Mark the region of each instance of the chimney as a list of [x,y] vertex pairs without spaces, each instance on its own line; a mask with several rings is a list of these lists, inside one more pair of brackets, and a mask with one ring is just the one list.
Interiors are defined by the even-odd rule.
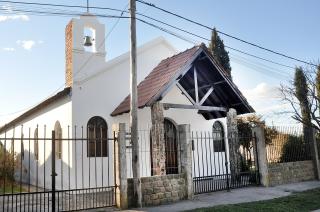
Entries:
[[65,77],[65,87],[72,87],[73,81],[73,56],[72,52],[73,46],[73,22],[72,19],[66,27],[65,32],[65,57],[66,61]]

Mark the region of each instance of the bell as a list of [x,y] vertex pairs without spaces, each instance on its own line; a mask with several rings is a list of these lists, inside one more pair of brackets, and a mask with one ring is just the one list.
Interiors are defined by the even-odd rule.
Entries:
[[84,39],[84,46],[88,47],[92,46],[92,40],[90,36],[85,36]]

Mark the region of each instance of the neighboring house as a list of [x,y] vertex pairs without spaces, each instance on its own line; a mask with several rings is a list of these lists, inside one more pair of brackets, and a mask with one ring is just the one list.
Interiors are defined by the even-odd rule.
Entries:
[[[7,137],[29,136],[30,131],[33,138],[51,138],[51,130],[55,130],[55,138],[67,138],[82,137],[80,127],[88,128],[88,137],[112,137],[112,125],[118,123],[129,123],[129,52],[106,62],[105,39],[105,27],[93,16],[82,16],[78,19],[74,17],[66,27],[66,85],[64,89],[0,128],[0,141],[4,136],[5,131]],[[159,101],[164,104],[165,129],[171,129],[176,135],[176,124],[190,124],[192,130],[200,130],[211,131],[216,120],[220,118],[221,123],[219,129],[224,130],[226,136],[225,121],[226,111],[230,108],[235,108],[239,114],[254,112],[239,90],[208,52],[207,48],[203,45],[193,47],[183,52],[177,53],[174,47],[163,38],[157,38],[141,46],[137,50],[138,82],[138,105],[139,129],[149,132],[152,124],[150,106]],[[96,152],[99,157],[97,161],[99,168],[103,162],[106,166],[113,166],[113,160],[106,160],[113,157],[113,150],[112,145],[103,143],[95,150],[89,139],[84,146],[84,156],[80,154],[84,145],[79,142],[57,143],[56,148],[56,170],[64,169],[66,174],[71,168],[71,180],[76,172],[80,175],[80,161],[84,158],[85,170],[89,165],[90,159]],[[39,167],[51,167],[51,148],[50,144],[33,139],[30,145],[32,155],[30,159],[38,161]],[[141,156],[148,168],[140,174],[144,176],[151,175],[150,140],[149,133],[139,146],[147,151]],[[89,34],[93,39],[93,44],[90,48],[83,45],[83,38]],[[29,171],[31,179],[23,179],[35,184],[35,170],[33,164]],[[93,132],[89,126],[105,126],[101,132]],[[68,177],[67,173],[62,179],[57,176],[57,185],[62,184]],[[50,188],[50,172],[46,171],[46,182],[38,182],[48,184]],[[19,143],[15,143],[15,151],[19,153]],[[104,178],[113,178],[113,173],[108,173]],[[101,170],[97,170],[97,176],[101,175]],[[174,146],[179,145],[176,137]],[[24,141],[24,150],[28,144]],[[83,130],[86,138],[87,130]],[[86,178],[85,187],[89,182]],[[43,176],[38,178],[43,181]],[[19,126],[23,125],[23,131]],[[74,181],[70,187],[74,187]],[[39,171],[40,175],[45,173]],[[78,127],[76,131],[74,126]]]

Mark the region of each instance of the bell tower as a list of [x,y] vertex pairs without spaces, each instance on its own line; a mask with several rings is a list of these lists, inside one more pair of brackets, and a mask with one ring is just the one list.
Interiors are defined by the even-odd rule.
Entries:
[[65,87],[72,87],[74,82],[74,81],[83,79],[88,76],[93,72],[97,71],[98,67],[105,63],[105,58],[106,54],[105,49],[105,26],[98,21],[96,17],[88,13],[83,15],[78,18],[74,18],[70,21],[66,27],[65,32],[65,56],[66,60],[65,81]]

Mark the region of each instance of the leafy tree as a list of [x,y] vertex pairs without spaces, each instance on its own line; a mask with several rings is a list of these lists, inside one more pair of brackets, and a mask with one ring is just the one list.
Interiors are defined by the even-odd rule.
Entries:
[[265,143],[268,144],[272,143],[272,139],[273,139],[278,135],[278,131],[273,127],[266,126],[265,122],[263,121],[261,116],[253,115],[249,115],[251,116],[242,117],[237,120],[238,125],[239,139],[240,145],[242,145],[246,148],[249,149],[249,144],[250,139],[248,139],[252,134],[252,128],[256,126],[259,126],[264,128],[265,136]]
[[224,43],[222,39],[219,36],[215,28],[212,30],[211,41],[209,44],[209,49],[214,58],[224,69],[231,78],[231,70],[230,61],[228,53],[225,49]]

